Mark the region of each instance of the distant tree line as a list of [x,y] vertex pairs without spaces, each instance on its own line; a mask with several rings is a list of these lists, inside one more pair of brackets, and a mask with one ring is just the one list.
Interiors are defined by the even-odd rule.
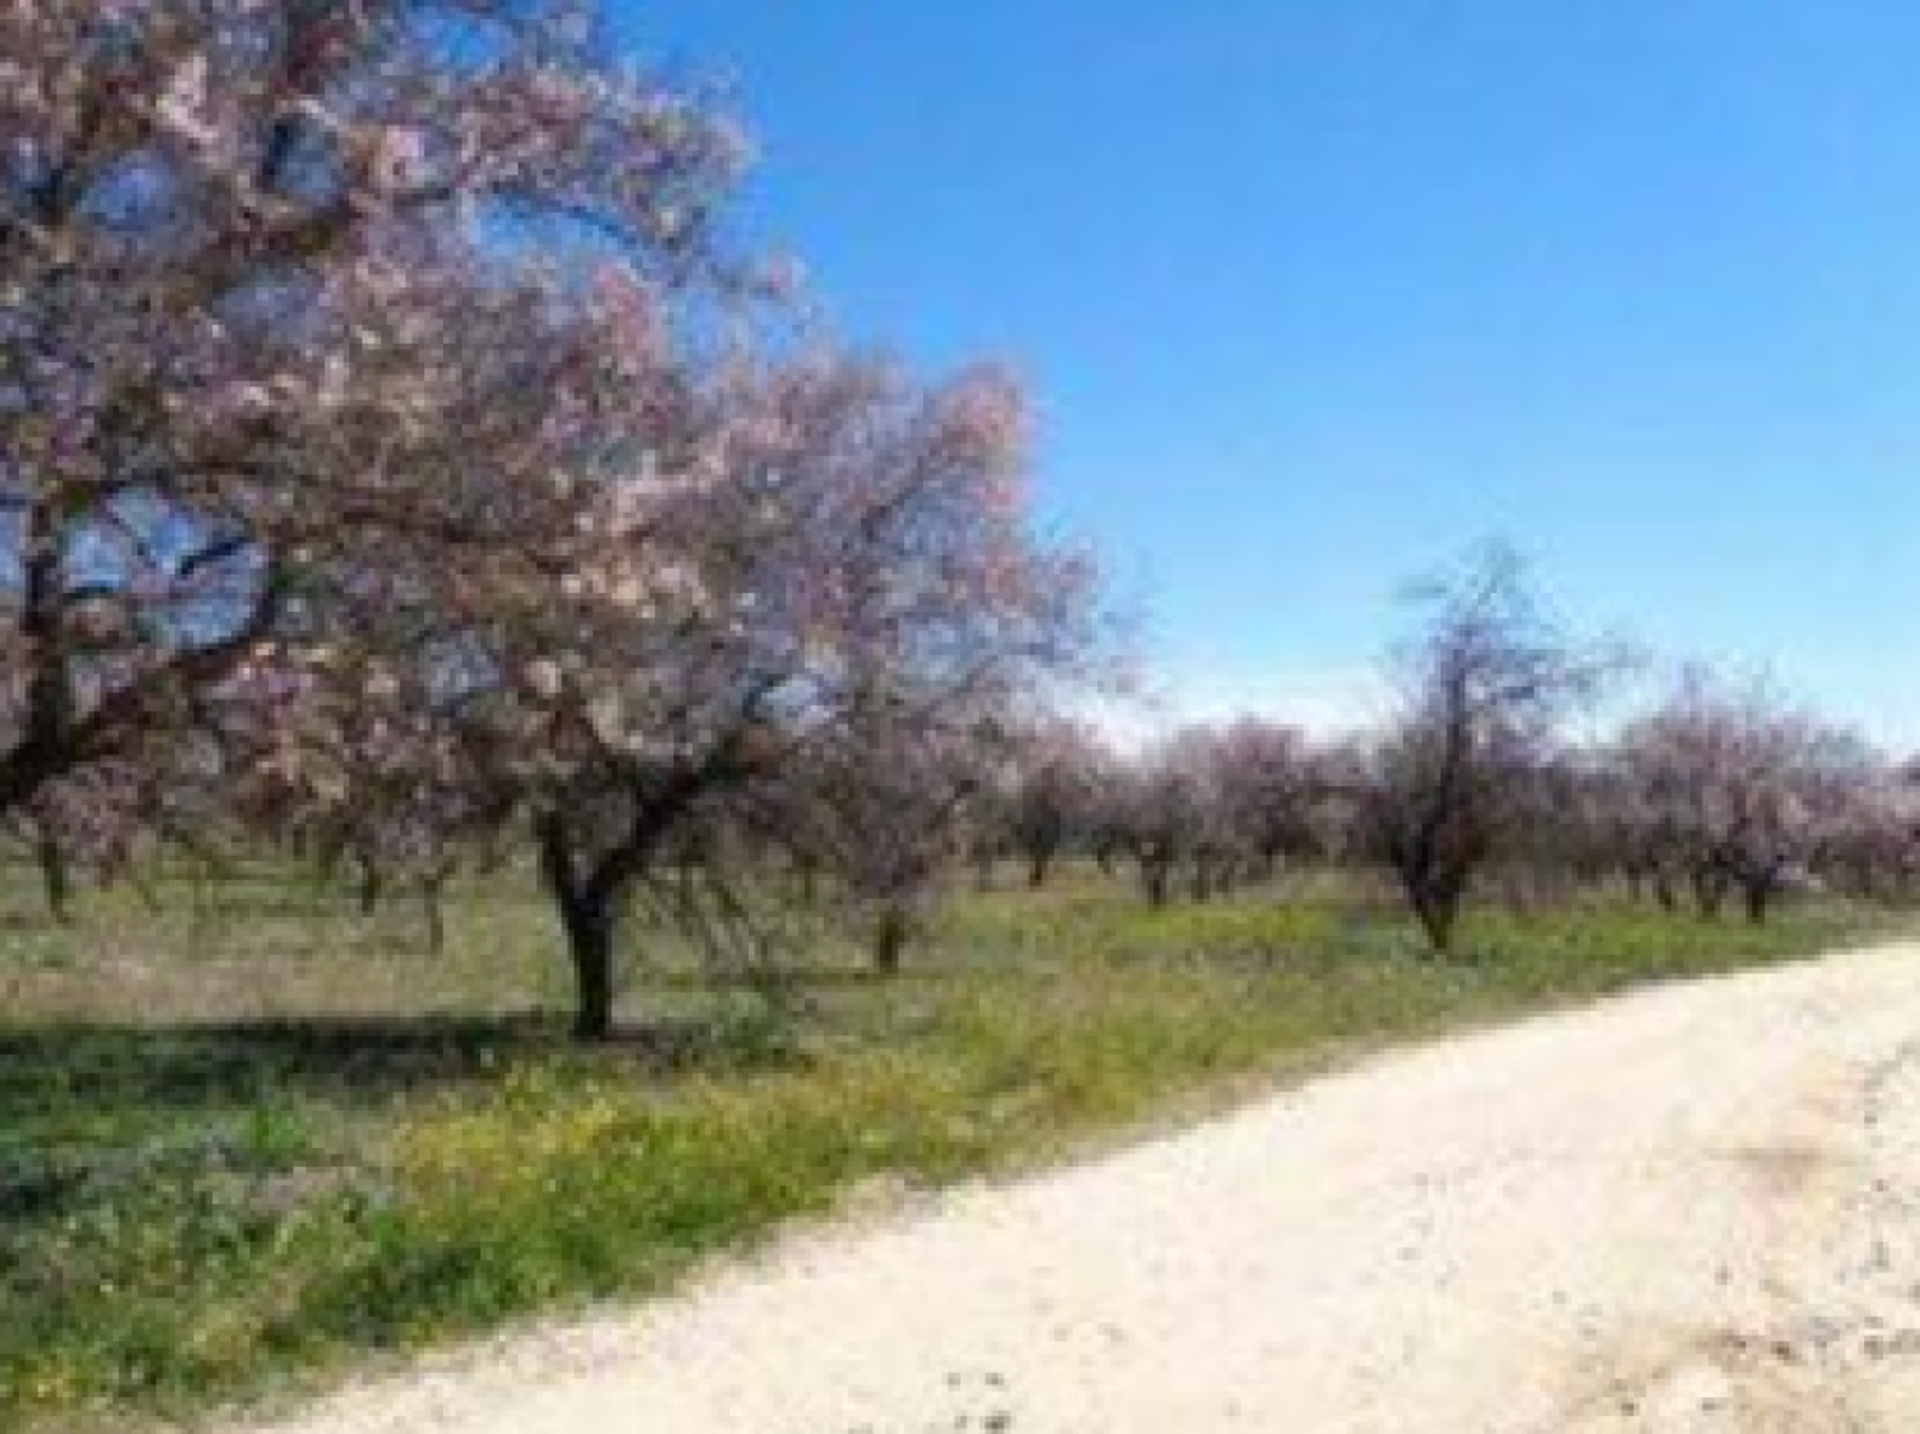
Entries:
[[1126,755],[1070,723],[1039,730],[1024,747],[1002,805],[1002,844],[1025,860],[1037,885],[1064,849],[1132,869],[1147,900],[1201,899],[1290,871],[1374,869],[1396,885],[1436,951],[1449,950],[1464,903],[1478,890],[1527,899],[1611,885],[1664,906],[1718,916],[1732,903],[1757,923],[1788,893],[1821,889],[1878,899],[1910,895],[1920,883],[1920,770],[1891,761],[1854,733],[1821,720],[1758,680],[1726,680],[1695,666],[1601,738],[1581,734],[1643,664],[1572,643],[1543,614],[1516,559],[1496,549],[1424,591],[1428,622],[1395,663],[1396,707],[1375,729],[1324,742],[1258,718],[1187,729]]

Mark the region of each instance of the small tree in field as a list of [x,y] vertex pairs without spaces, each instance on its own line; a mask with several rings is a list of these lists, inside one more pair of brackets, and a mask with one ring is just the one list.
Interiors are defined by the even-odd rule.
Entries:
[[834,739],[810,754],[781,785],[799,796],[806,810],[786,826],[790,837],[835,883],[838,898],[850,906],[868,935],[874,971],[884,976],[898,975],[910,945],[923,934],[941,882],[961,853],[993,766],[1005,753],[1003,693],[939,694],[936,699],[897,690],[866,692],[851,703]]
[[[300,850],[330,872],[346,866],[352,873],[362,914],[370,914],[389,893],[405,889],[421,901],[430,949],[439,952],[445,940],[443,892],[463,860],[495,852],[515,811],[514,791],[496,777],[502,766],[495,735],[459,712],[461,694],[438,683],[432,662],[406,662],[366,649],[327,662],[324,684],[311,679],[300,688],[296,710],[227,733],[225,746],[245,764],[230,786],[229,799],[242,823],[257,838]],[[238,712],[252,718],[273,707],[269,694],[257,693],[257,704],[236,704]]]
[[106,878],[126,871],[143,836],[148,833],[155,790],[151,772],[126,763],[101,763],[70,779],[44,788],[35,799],[18,810],[9,826],[38,870],[49,916],[59,924],[71,920],[78,886],[86,878]]
[[1311,812],[1311,775],[1308,745],[1299,730],[1254,718],[1241,718],[1218,735],[1215,761],[1219,764],[1219,798],[1231,843],[1252,875],[1272,881],[1287,858],[1303,854],[1312,847]]
[[1136,869],[1143,895],[1155,907],[1166,905],[1176,894],[1176,885],[1183,872],[1193,876],[1196,888],[1202,884],[1211,854],[1220,849],[1225,829],[1216,787],[1219,771],[1213,734],[1201,726],[1178,731],[1129,762],[1109,798],[1112,822],[1119,842]]
[[1877,762],[1847,792],[1836,813],[1827,818],[1817,865],[1847,890],[1865,898],[1892,899],[1911,894],[1920,876],[1920,789],[1900,768]]
[[[735,368],[640,407],[643,462],[602,482],[578,552],[559,586],[502,632],[495,664],[535,762],[527,775],[545,878],[561,913],[579,985],[578,1035],[601,1040],[612,1030],[617,913],[630,890],[649,879],[676,831],[711,807],[792,778],[805,784],[812,767],[862,729],[873,732],[879,758],[897,743],[887,721],[974,722],[979,696],[1067,665],[1075,653],[1086,578],[1080,563],[1039,548],[1028,535],[1020,492],[1021,414],[1018,392],[1000,376],[982,371],[933,389],[917,388],[885,364],[830,358],[771,368]],[[883,717],[874,695],[907,695],[899,718]]]
[[1860,740],[1795,709],[1761,685],[1725,686],[1694,669],[1660,708],[1630,726],[1620,739],[1618,761],[1627,777],[1653,863],[1665,870],[1683,872],[1703,913],[1717,915],[1728,896],[1737,892],[1750,919],[1763,922],[1796,873],[1810,873],[1874,817],[1874,792],[1884,782],[1879,764]]
[[1401,708],[1372,749],[1365,816],[1376,854],[1390,868],[1435,952],[1449,951],[1461,909],[1478,874],[1516,837],[1515,820],[1557,745],[1560,725],[1572,705],[1590,693],[1600,673],[1595,663],[1576,654],[1539,608],[1513,555],[1495,550],[1420,595],[1433,611],[1427,629],[1404,656]]
[[1088,839],[1097,820],[1095,813],[1099,785],[1108,762],[1095,737],[1084,726],[1061,718],[1030,725],[1014,739],[1010,773],[1001,800],[1004,824],[1012,844],[1025,863],[1028,887],[1036,890],[1045,886],[1059,857],[1076,842]]

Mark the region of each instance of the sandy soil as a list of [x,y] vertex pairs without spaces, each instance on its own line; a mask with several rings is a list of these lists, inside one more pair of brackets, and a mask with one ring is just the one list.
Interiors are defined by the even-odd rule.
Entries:
[[1648,994],[1397,1058],[1275,1098],[1191,1132],[1013,1187],[964,1190],[869,1228],[800,1238],[673,1301],[581,1326],[523,1335],[397,1382],[358,1389],[272,1434],[994,1434],[1158,1434],[1507,1431],[1920,1431],[1920,947]]

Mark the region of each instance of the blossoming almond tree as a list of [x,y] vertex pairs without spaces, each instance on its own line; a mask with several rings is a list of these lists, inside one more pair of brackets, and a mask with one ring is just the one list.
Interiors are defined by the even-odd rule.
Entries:
[[1797,874],[1814,872],[1883,818],[1877,808],[1889,784],[1880,764],[1860,738],[1797,709],[1763,686],[1723,685],[1695,669],[1658,709],[1629,726],[1619,741],[1617,759],[1650,860],[1661,873],[1683,873],[1704,913],[1717,915],[1728,895],[1737,891],[1751,920],[1762,921]]
[[[675,833],[717,803],[782,783],[807,784],[829,769],[845,784],[876,774],[888,751],[935,750],[943,724],[977,721],[981,702],[1075,659],[1088,576],[1078,560],[1051,552],[1030,537],[1021,494],[1021,410],[1017,390],[1001,376],[980,372],[925,390],[882,363],[831,357],[774,365],[731,364],[650,413],[665,429],[623,480],[603,486],[583,516],[587,541],[552,602],[515,630],[517,697],[547,771],[533,775],[541,867],[562,917],[578,982],[578,1035],[604,1039],[613,1024],[615,921],[626,894],[650,876]],[[921,741],[891,742],[874,731],[888,723],[912,724]]]
[[[579,7],[511,0],[26,0],[0,7],[0,582],[0,813],[37,801],[49,786],[136,756],[144,743],[189,725],[316,600],[325,583],[383,548],[439,568],[469,568],[480,535],[452,521],[436,485],[445,469],[402,461],[435,426],[475,411],[461,355],[433,336],[538,224],[586,234],[657,285],[677,283],[699,257],[704,219],[738,156],[733,135],[676,94],[596,61]],[[555,428],[581,416],[556,406]]]
[[1057,716],[1024,722],[1015,734],[1009,760],[998,784],[996,807],[1009,842],[1025,863],[1027,886],[1036,890],[1045,886],[1061,854],[1089,838],[1097,816],[1100,787],[1109,758],[1096,736],[1085,724]]
[[493,847],[521,805],[537,739],[513,699],[520,669],[513,638],[601,559],[594,529],[609,454],[624,456],[640,436],[631,424],[648,413],[650,388],[674,377],[655,327],[659,302],[623,268],[604,269],[596,281],[521,270],[475,274],[469,264],[438,274],[444,307],[418,334],[386,333],[409,319],[370,315],[366,326],[401,373],[430,376],[431,421],[395,427],[378,407],[344,406],[325,439],[332,462],[345,471],[388,474],[388,488],[409,494],[409,521],[367,525],[349,549],[309,552],[302,594],[206,707],[245,772],[237,791],[256,828],[360,864],[364,896],[373,896],[381,872],[413,882],[431,899],[462,846]]

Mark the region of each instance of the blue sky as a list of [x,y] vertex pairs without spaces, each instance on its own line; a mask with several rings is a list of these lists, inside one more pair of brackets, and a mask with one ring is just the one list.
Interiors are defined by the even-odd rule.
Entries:
[[1400,584],[1492,534],[1522,546],[1570,617],[1670,653],[1756,668],[1889,741],[1920,738],[1920,207],[1920,7],[1909,0],[748,0],[622,0],[622,36],[654,61],[727,83],[762,152],[738,221],[744,239],[796,252],[836,332],[939,366],[980,354],[1009,360],[1030,378],[1041,419],[1038,483],[1048,523],[1100,549],[1122,594],[1144,600],[1146,653],[1184,711],[1257,703],[1322,721],[1364,701],[1365,675],[1398,628]]

